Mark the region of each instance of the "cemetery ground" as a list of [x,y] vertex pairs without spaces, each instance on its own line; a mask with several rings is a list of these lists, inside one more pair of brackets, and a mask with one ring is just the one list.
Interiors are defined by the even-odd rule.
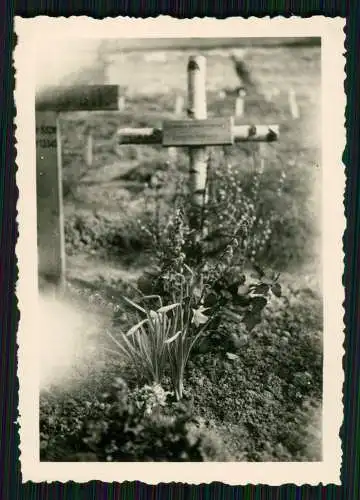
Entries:
[[[132,92],[122,113],[75,113],[62,119],[64,204],[67,260],[67,303],[77,304],[87,319],[82,352],[65,383],[49,385],[40,392],[41,459],[53,461],[238,461],[321,461],[322,362],[322,302],[317,228],[314,222],[319,212],[321,191],[312,189],[322,181],[319,162],[320,144],[315,131],[320,95],[320,49],[312,47],[275,48],[252,50],[246,59],[256,86],[249,88],[245,103],[244,123],[280,123],[280,141],[268,144],[249,143],[223,148],[210,148],[208,175],[209,203],[202,219],[206,232],[201,242],[194,243],[188,224],[189,205],[183,192],[188,175],[188,152],[179,148],[176,155],[161,146],[118,146],[114,151],[109,140],[118,127],[158,126],[165,118],[173,118],[176,93],[187,88],[182,79],[188,55],[184,52],[169,58],[167,62],[149,61],[140,65],[140,53],[124,60],[122,78]],[[230,59],[225,53],[208,57],[208,116],[234,115],[235,96],[230,92],[220,97],[219,92],[239,85]],[[84,135],[88,126],[94,130],[94,158],[91,168],[84,164]],[[301,118],[294,120],[289,113],[288,89],[295,89]],[[189,342],[200,332],[187,361]],[[278,89],[268,101],[264,94],[271,88]],[[143,301],[142,294],[162,297]],[[121,334],[135,327],[125,339]]]

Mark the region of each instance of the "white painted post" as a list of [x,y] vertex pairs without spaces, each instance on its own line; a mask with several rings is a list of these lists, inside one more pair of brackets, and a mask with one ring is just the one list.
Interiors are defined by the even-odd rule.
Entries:
[[111,80],[110,74],[111,70],[110,65],[111,65],[111,61],[109,59],[105,59],[104,64],[104,84],[109,84]]
[[184,100],[182,95],[177,95],[176,98],[175,102],[174,111],[175,116],[181,116],[183,112],[183,110]]
[[123,95],[119,97],[118,102],[118,110],[120,111],[124,111],[125,109],[126,104],[125,99],[125,95],[124,97]]
[[235,116],[238,117],[242,117],[244,113],[244,109],[246,92],[245,89],[240,89],[238,92],[238,94],[235,105]]
[[298,119],[300,116],[299,109],[296,98],[296,94],[294,90],[292,89],[290,89],[288,95],[288,97],[290,109],[291,114],[293,119]]
[[90,129],[88,129],[86,133],[85,150],[85,162],[88,167],[91,167],[93,163],[93,138],[92,133]]
[[[115,63],[116,61],[110,57],[105,60],[104,65],[104,84],[111,84],[111,81],[114,80],[111,73],[112,71],[112,67]],[[118,100],[118,111],[124,111],[126,103],[125,100],[125,96],[123,95],[119,95]]]
[[[206,58],[203,56],[190,56],[187,69],[188,73],[188,117],[197,120],[207,119],[206,86]],[[201,209],[206,198],[207,154],[207,147],[191,147],[189,150],[190,168],[189,177],[189,186],[192,197],[193,204],[195,208]]]

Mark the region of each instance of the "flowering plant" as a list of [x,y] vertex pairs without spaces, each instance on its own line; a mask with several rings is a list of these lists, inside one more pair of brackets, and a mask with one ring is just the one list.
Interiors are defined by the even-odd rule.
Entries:
[[185,282],[179,301],[163,306],[162,298],[156,295],[144,296],[142,300],[158,299],[160,307],[155,310],[140,305],[125,297],[124,301],[139,313],[137,322],[125,333],[120,333],[120,338],[116,338],[112,333],[106,332],[118,348],[117,354],[125,357],[134,367],[140,379],[144,379],[149,383],[160,384],[168,368],[176,399],[180,400],[183,395],[183,382],[185,368],[191,351],[205,329],[210,318],[203,313],[209,308],[197,307],[193,300],[189,282]]

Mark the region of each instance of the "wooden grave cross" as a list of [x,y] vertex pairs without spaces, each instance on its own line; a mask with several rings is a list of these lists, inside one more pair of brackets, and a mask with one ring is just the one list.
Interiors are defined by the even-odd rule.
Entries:
[[38,276],[47,282],[53,284],[58,289],[64,285],[65,273],[65,252],[62,187],[62,168],[61,137],[59,119],[60,113],[79,111],[117,111],[121,96],[120,97],[121,88],[115,85],[90,85],[88,86],[62,87],[49,88],[36,97],[35,104],[36,133],[37,209]]
[[[38,250],[38,275],[54,285],[60,290],[65,282],[65,253],[61,163],[61,142],[59,122],[59,113],[75,111],[119,111],[119,87],[115,85],[89,86],[50,89],[36,101],[37,200]],[[165,148],[188,147],[190,163],[189,184],[194,206],[199,208],[203,205],[206,185],[207,165],[207,146],[225,146],[240,142],[257,141],[268,142],[277,141],[279,134],[279,125],[237,125],[233,117],[207,119],[206,88],[206,58],[202,56],[190,56],[188,64],[188,119],[163,121],[162,128],[122,128],[118,129],[113,140],[115,144],[160,144]]]
[[188,80],[188,118],[164,121],[161,128],[119,128],[115,135],[115,144],[160,144],[164,147],[170,148],[179,147],[188,147],[190,163],[189,178],[189,185],[193,206],[201,208],[206,200],[207,152],[207,146],[218,146],[233,145],[233,143],[254,141],[261,142],[268,142],[277,141],[279,134],[279,125],[249,125],[237,124],[234,117],[207,118],[206,81],[206,58],[202,56],[190,56],[187,68]]

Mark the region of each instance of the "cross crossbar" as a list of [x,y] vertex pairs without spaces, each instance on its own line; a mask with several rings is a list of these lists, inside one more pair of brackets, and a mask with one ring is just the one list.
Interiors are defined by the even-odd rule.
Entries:
[[232,145],[239,142],[272,142],[277,140],[279,136],[279,125],[234,125],[232,116],[228,118],[223,118],[199,120],[184,120],[164,121],[162,128],[119,128],[115,135],[115,142],[120,145],[123,144],[160,144],[165,147],[184,147]]
[[49,111],[64,112],[75,111],[118,110],[118,106],[119,100],[125,89],[116,85],[90,85],[88,86],[82,86],[56,87],[48,88],[37,97],[35,105],[37,111]]

